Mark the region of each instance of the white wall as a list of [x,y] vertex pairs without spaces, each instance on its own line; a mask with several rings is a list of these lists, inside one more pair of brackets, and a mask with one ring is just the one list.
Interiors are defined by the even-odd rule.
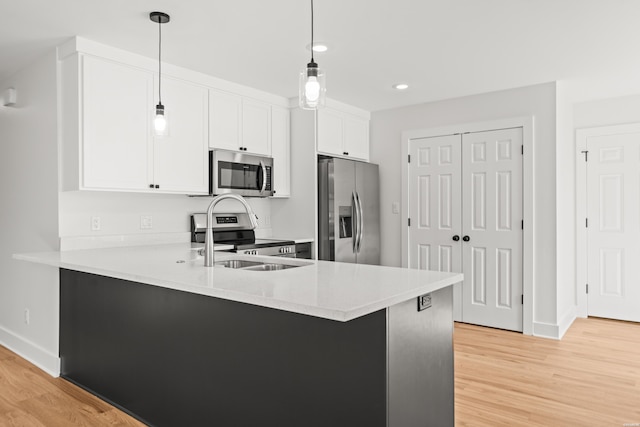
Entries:
[[577,298],[576,277],[576,187],[575,179],[576,173],[576,156],[573,117],[573,105],[570,90],[565,82],[558,82],[556,89],[556,181],[556,210],[557,232],[556,240],[557,250],[557,303],[558,337],[562,337],[576,317]]
[[574,123],[575,129],[640,122],[640,95],[636,94],[627,96],[578,103],[573,106]]
[[[58,201],[57,197],[58,177],[56,67],[56,55],[52,52],[40,60],[0,84],[0,91],[13,86],[17,91],[18,103],[13,107],[8,108],[0,106],[0,142],[2,153],[0,157],[0,198],[2,204],[0,218],[0,343],[29,359],[50,373],[58,373],[58,271],[52,268],[14,260],[10,257],[13,253],[57,250],[59,245],[58,234]],[[30,311],[30,324],[25,324],[24,309]]]
[[558,293],[557,289],[556,234],[556,83],[538,85],[424,104],[372,113],[371,128],[371,161],[380,165],[382,248],[382,265],[401,266],[401,219],[399,214],[392,214],[392,202],[400,202],[401,192],[401,135],[403,131],[424,129],[475,122],[534,115],[534,176],[535,234],[533,267],[536,273],[534,285],[534,334],[554,336],[559,333],[557,306]]

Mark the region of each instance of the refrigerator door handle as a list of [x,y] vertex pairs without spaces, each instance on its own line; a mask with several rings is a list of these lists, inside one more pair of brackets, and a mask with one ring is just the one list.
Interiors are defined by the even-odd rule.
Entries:
[[353,253],[357,253],[358,238],[357,238],[359,230],[359,224],[358,217],[359,219],[358,210],[357,197],[355,192],[352,192],[352,198],[351,202],[352,208],[352,213],[353,217],[351,222],[352,224],[352,245]]
[[356,253],[360,252],[363,234],[363,227],[364,223],[363,218],[363,212],[360,198],[358,192],[355,193],[356,198],[358,215],[357,216],[358,225],[357,230],[358,231]]

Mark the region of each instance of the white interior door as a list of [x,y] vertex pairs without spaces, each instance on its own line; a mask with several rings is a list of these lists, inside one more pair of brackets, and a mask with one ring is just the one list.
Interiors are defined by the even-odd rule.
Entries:
[[470,323],[518,331],[522,331],[523,326],[522,305],[523,283],[522,278],[523,248],[522,217],[522,128],[515,128],[464,134],[462,141],[462,198],[463,202],[462,221],[463,238],[462,243],[463,272],[465,276],[462,295],[462,321]]
[[640,322],[640,133],[632,132],[593,136],[587,139],[588,161],[586,165],[587,171],[587,211],[588,225],[587,232],[588,315]]
[[[410,140],[409,151],[411,160],[409,167],[409,216],[411,223],[409,230],[409,268],[455,272],[462,272],[461,253],[461,216],[462,212],[461,199],[461,139],[460,135],[443,136]],[[461,292],[461,284],[455,284],[454,289],[454,320],[461,320],[460,304]],[[456,235],[458,240],[454,240]]]
[[408,251],[409,267],[444,271],[463,272],[465,281],[454,286],[454,319],[470,323],[518,331],[523,330],[522,293],[523,286],[522,267],[523,263],[522,202],[522,128],[414,139],[409,142],[409,217],[411,222],[408,234],[409,247]]

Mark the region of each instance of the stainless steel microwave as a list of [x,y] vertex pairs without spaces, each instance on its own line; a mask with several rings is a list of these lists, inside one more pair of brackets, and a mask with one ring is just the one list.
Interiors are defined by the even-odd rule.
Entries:
[[270,157],[223,150],[210,150],[209,155],[210,176],[209,185],[209,195],[217,195],[227,193],[232,193],[249,197],[267,197],[273,195],[273,159]]

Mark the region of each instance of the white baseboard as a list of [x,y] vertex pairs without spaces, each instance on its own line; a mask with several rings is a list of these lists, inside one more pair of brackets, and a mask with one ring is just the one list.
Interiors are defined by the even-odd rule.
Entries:
[[27,340],[1,327],[0,328],[0,344],[12,351],[41,369],[53,377],[58,377],[60,374],[60,359],[57,354],[54,354]]
[[559,340],[563,337],[569,328],[577,318],[577,306],[572,306],[567,311],[561,318],[559,324]]
[[534,322],[533,327],[533,336],[548,338],[557,340],[560,339],[560,329],[559,325],[541,322]]
[[533,329],[533,335],[535,336],[560,340],[564,335],[575,320],[577,316],[577,307],[571,306],[561,318],[559,323],[555,324],[540,322],[534,322]]

